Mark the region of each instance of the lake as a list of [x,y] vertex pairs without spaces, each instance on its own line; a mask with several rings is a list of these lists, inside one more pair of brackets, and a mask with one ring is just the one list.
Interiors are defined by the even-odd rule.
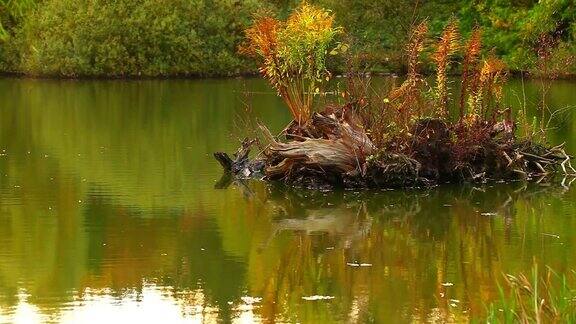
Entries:
[[[0,311],[0,322],[167,322],[352,322],[463,321],[484,315],[490,302],[497,299],[504,274],[529,273],[535,262],[566,275],[576,269],[576,190],[567,181],[492,183],[481,185],[444,185],[438,188],[369,192],[339,191],[326,193],[292,189],[255,182],[220,188],[221,168],[211,155],[216,150],[235,152],[244,128],[243,118],[248,110],[277,132],[289,121],[288,111],[261,79],[106,81],[67,81],[0,78]],[[576,153],[576,118],[568,111],[560,115],[548,139],[553,144],[567,143],[567,152]],[[576,105],[576,81],[554,81],[546,96],[549,107],[562,108]],[[533,81],[512,80],[507,89],[509,105],[519,106],[525,97],[529,107],[534,107],[541,84]]]

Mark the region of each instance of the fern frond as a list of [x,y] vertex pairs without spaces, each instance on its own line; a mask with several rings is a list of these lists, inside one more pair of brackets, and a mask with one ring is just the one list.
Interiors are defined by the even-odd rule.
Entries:
[[440,38],[435,52],[433,53],[432,58],[437,68],[436,80],[437,112],[440,116],[447,116],[448,114],[447,108],[448,98],[447,75],[447,71],[450,61],[450,57],[454,55],[459,49],[459,37],[458,24],[456,20],[451,20],[444,30]]
[[473,94],[476,90],[478,77],[478,60],[482,49],[481,30],[477,25],[473,30],[465,48],[462,72],[461,86],[460,103],[460,119],[464,118],[464,111],[466,103],[466,97],[469,92]]
[[418,76],[418,66],[420,62],[420,56],[424,48],[424,44],[429,29],[428,26],[427,20],[423,21],[414,28],[410,36],[406,49],[407,54],[408,58],[408,79],[416,79]]
[[428,31],[428,25],[427,21],[423,21],[412,29],[408,42],[405,48],[406,54],[408,61],[408,70],[407,79],[398,87],[391,90],[387,97],[390,101],[397,112],[398,120],[399,124],[403,130],[407,130],[409,123],[414,116],[420,114],[414,110],[419,109],[418,104],[420,97],[420,93],[418,89],[421,79],[418,69],[420,62],[420,57],[425,48],[425,44]]
[[506,77],[506,64],[501,60],[493,56],[490,56],[484,61],[479,74],[479,83],[477,91],[472,97],[473,108],[477,113],[486,118],[488,114],[490,103],[492,99],[498,104],[502,98],[502,85],[505,81]]

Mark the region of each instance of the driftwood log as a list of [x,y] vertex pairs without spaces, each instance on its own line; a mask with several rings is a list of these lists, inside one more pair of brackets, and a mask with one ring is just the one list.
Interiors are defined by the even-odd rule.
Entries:
[[308,124],[301,128],[299,133],[305,133],[310,137],[303,137],[291,134],[292,141],[286,142],[277,141],[264,126],[260,126],[270,144],[263,153],[267,162],[265,173],[270,180],[282,180],[301,184],[311,187],[332,186],[341,184],[346,177],[353,177],[361,171],[367,157],[372,155],[377,149],[350,113],[343,109],[337,112],[315,113]]

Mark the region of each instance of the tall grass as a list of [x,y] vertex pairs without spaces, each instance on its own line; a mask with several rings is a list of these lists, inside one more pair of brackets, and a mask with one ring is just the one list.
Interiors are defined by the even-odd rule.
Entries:
[[499,299],[488,306],[487,322],[492,323],[574,323],[576,319],[576,290],[572,287],[575,273],[559,274],[548,267],[542,272],[535,261],[530,274],[526,275],[521,273],[517,275],[505,274],[504,279],[504,286],[499,286]]

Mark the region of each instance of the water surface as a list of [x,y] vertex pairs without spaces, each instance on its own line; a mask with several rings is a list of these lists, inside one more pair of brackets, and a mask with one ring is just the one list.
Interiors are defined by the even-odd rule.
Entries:
[[[214,189],[222,171],[211,155],[216,150],[235,151],[247,103],[254,107],[253,113],[277,132],[290,120],[278,97],[260,80],[74,81],[0,79],[0,216],[0,322],[185,322],[220,321],[353,322],[460,321],[484,314],[487,303],[498,296],[496,284],[504,273],[529,272],[534,260],[564,274],[576,268],[576,191],[559,184],[515,183],[439,187],[432,190],[321,193],[294,190],[257,183],[235,184],[226,189]],[[548,94],[548,105],[559,108],[576,104],[576,82],[556,81]],[[568,151],[576,153],[576,119],[565,113],[548,140],[555,144],[567,141]],[[525,94],[529,106],[538,101],[539,82],[527,82],[523,94],[520,80],[514,80],[508,89],[510,104],[516,105]]]

